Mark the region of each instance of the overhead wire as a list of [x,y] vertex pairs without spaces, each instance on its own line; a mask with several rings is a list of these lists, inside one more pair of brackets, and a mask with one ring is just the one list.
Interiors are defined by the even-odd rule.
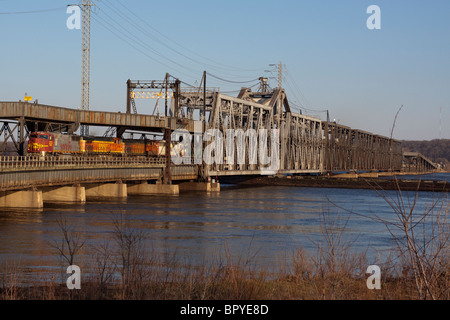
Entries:
[[114,23],[121,28],[116,27],[115,25],[110,23],[105,19],[98,14],[94,13],[95,14],[101,19],[112,27],[120,33],[124,34],[128,34],[127,37],[133,38],[136,43],[141,46],[150,51],[156,55],[164,59],[165,59],[174,64],[191,72],[195,72],[194,70],[183,65],[169,58],[165,55],[162,54],[151,47],[145,42],[141,41],[140,40],[134,33],[129,31],[125,27],[104,11],[101,11]]
[[[127,23],[134,27],[137,30],[154,41],[160,44],[166,48],[187,59],[203,67],[203,68],[207,67],[215,69],[219,69],[216,66],[208,64],[197,59],[191,57],[170,46],[164,42],[137,23],[131,18],[124,13],[119,10],[112,2],[108,0],[103,0],[107,2],[110,6],[109,8],[113,10],[116,14],[127,21]],[[150,28],[160,33],[164,37],[168,38],[154,28],[152,27]],[[128,11],[138,18],[135,14],[126,7],[125,7]],[[142,20],[146,25],[150,26],[146,21]],[[118,1],[122,6],[122,4]]]
[[117,33],[111,29],[101,21],[94,15],[90,16],[104,28],[110,32],[118,38],[128,44],[128,45],[136,50],[148,58],[176,72],[182,74],[190,76],[188,74],[178,70],[174,69],[173,66],[169,66],[169,65],[161,61],[150,55],[145,51],[141,49],[128,40],[125,36],[125,38]]
[[149,37],[153,40],[159,43],[167,48],[184,57],[198,64],[203,65],[203,63],[188,56],[179,51],[174,49],[166,44],[162,41],[150,33],[139,25],[133,20],[118,10],[116,6],[113,5],[110,1],[106,0],[103,0],[110,4],[110,8],[119,16],[128,21],[128,23],[136,28],[136,30],[140,31],[141,32],[145,35]]
[[[291,103],[298,108],[300,112],[302,111],[300,110],[304,108],[302,104],[300,99],[298,97],[296,92],[292,87],[290,83],[286,78],[284,82],[285,83],[287,84],[289,90],[292,94],[296,100],[294,101],[290,100]],[[294,103],[295,102],[297,103]],[[299,104],[301,105],[298,105]]]
[[[302,114],[302,111],[304,108],[301,102],[301,99],[297,96],[296,91],[292,86],[290,82],[286,76],[284,79],[284,82],[287,86],[288,87],[285,89],[289,89],[289,93],[293,95],[296,100],[289,100],[289,104],[294,106],[296,110],[297,111]],[[268,72],[273,76],[269,78],[271,78],[274,79],[278,77],[274,75],[273,72],[278,72],[274,69],[271,70],[266,70],[266,72]]]
[[246,81],[238,81],[228,80],[212,74],[208,72],[207,71],[207,75],[208,75],[218,80],[230,83],[235,83],[239,84],[252,83],[256,81],[259,81],[259,78]]
[[182,74],[188,77],[192,77],[192,75],[181,70],[173,66],[175,65],[192,73],[192,69],[186,67],[170,59],[167,59],[174,65],[170,65],[153,56],[149,54],[149,51],[158,56],[167,60],[163,55],[155,51],[147,45],[134,38],[128,34],[116,27],[116,26],[95,13],[91,17],[104,28],[110,32],[115,36],[126,43],[133,48],[148,58],[161,65],[165,66],[168,70],[173,71],[177,73]]
[[[228,94],[237,93],[238,93],[242,90],[234,90],[232,91],[224,91],[220,93]],[[257,83],[251,86],[247,87],[248,89],[252,89],[259,85],[259,83]]]
[[[143,22],[147,26],[153,30],[160,34],[165,38],[173,42],[187,51],[193,52],[187,48],[182,46],[176,42],[165,36],[155,28],[150,25],[144,20],[139,17],[126,6],[119,1],[116,2],[119,4],[135,17],[135,20],[128,15],[122,10],[121,10],[110,1],[108,0],[104,0],[104,4],[107,8],[115,13],[119,18],[127,22],[127,26],[129,25],[147,37],[148,37],[159,44],[181,56],[201,66],[206,70],[205,66],[211,69],[216,69],[222,73],[229,73],[222,68],[215,65],[212,65],[199,60],[197,56],[194,58],[174,48],[158,38],[148,30],[138,23],[136,22],[136,18]],[[207,60],[212,60],[205,57],[195,54]],[[230,76],[237,77],[241,76],[232,75]],[[231,66],[227,66],[228,70]],[[127,30],[127,32],[133,33],[131,32]],[[111,16],[109,18],[113,19]],[[240,70],[242,69],[234,68]],[[254,71],[259,70],[255,69]],[[126,28],[122,26],[122,28]]]
[[294,87],[298,92],[303,100],[309,109],[310,107],[311,109],[311,105],[308,100],[304,95],[303,92],[297,84],[294,77],[293,78],[287,70],[286,69],[286,74],[288,79],[290,79],[293,83]]
[[[136,49],[137,46],[143,49],[137,51],[149,51],[163,59],[166,60],[182,69],[186,70],[192,73],[197,72],[190,68],[172,59],[165,54],[163,54],[155,49],[154,47],[150,47],[146,41],[142,41],[135,32],[131,31],[113,17],[110,14],[114,13],[116,15],[123,21],[125,21],[126,25],[132,27],[151,39],[157,42],[187,59],[200,65],[203,63],[188,56],[169,46],[157,38],[152,34],[136,23],[128,16],[122,12],[108,0],[105,0],[102,7],[110,10],[109,14],[106,10],[100,10],[98,14],[94,12],[94,14],[97,14],[97,18],[102,19],[102,21],[110,26],[110,28],[106,28],[111,32],[111,27],[115,30],[114,34],[120,33],[124,37],[118,37],[120,38],[131,46]],[[171,67],[152,57],[153,60],[176,71],[178,71],[172,67]],[[234,83],[249,83],[246,81],[234,81]],[[132,11],[125,7],[129,11],[138,18]],[[148,57],[150,54],[144,54]],[[185,75],[187,73],[179,72]],[[192,75],[188,75],[188,77],[192,77]],[[134,43],[133,46],[130,42]],[[99,5],[97,7],[101,9]],[[123,5],[118,1],[119,4]]]
[[[291,80],[293,83],[294,88],[291,87],[292,93],[297,99],[298,101],[296,102],[300,103],[300,106],[293,104],[295,105],[308,113],[327,113],[327,116],[329,111],[330,110],[323,110],[313,109],[310,104],[308,100],[304,95],[295,81],[295,79],[286,71],[287,78],[286,76],[285,78],[289,86],[291,86]],[[300,95],[302,99],[298,98],[297,93],[300,94]],[[299,102],[303,99],[303,103]]]
[[62,10],[68,8],[66,7],[60,7],[56,8],[47,9],[37,10],[27,11],[9,12],[0,12],[0,15],[10,15],[25,14],[42,13],[56,11]]
[[235,66],[228,65],[211,59],[202,55],[199,54],[184,46],[180,44],[176,41],[165,35],[151,25],[146,21],[137,15],[133,12],[126,6],[121,3],[121,1],[117,0],[116,0],[123,8],[129,12],[138,19],[150,28],[165,38],[181,48],[192,53],[193,54],[211,62],[217,65],[222,65],[222,66],[227,68],[228,69],[234,69],[240,71],[249,71],[253,72],[260,71],[260,69],[251,69],[239,68]]
[[[288,72],[285,72],[286,76],[284,79],[292,93],[297,100],[297,104],[298,102],[302,108],[307,109],[308,109],[309,105],[309,103],[306,98],[302,95],[301,94],[301,90],[299,89],[297,85],[294,85],[294,81],[293,79]],[[300,93],[301,97],[297,95],[298,93],[299,95]]]

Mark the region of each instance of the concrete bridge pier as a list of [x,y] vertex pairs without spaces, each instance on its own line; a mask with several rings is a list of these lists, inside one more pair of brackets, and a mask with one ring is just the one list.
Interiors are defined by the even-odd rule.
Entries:
[[179,195],[179,185],[157,183],[155,184],[149,184],[146,182],[135,184],[127,184],[127,191],[129,195]]
[[179,184],[179,188],[181,192],[187,191],[212,192],[220,192],[220,183],[218,182],[213,181],[205,182],[197,182],[191,181],[189,182],[183,182]]
[[78,185],[73,186],[55,187],[50,187],[42,188],[42,194],[44,202],[67,202],[86,203],[86,196],[85,187]]
[[43,196],[42,191],[33,190],[27,191],[29,190],[24,190],[20,191],[0,191],[0,208],[18,208],[39,209],[43,209]]
[[116,183],[105,183],[103,184],[99,183],[85,184],[85,190],[86,198],[127,198],[127,184],[120,182]]

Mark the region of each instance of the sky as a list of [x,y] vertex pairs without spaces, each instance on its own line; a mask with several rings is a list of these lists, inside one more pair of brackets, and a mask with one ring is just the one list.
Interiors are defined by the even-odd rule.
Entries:
[[[163,80],[166,72],[189,85],[199,85],[204,71],[208,72],[207,87],[219,87],[222,93],[236,96],[242,86],[255,86],[260,76],[268,77],[272,88],[277,86],[277,63],[283,64],[283,87],[294,110],[326,120],[326,109],[331,119],[344,125],[382,135],[404,140],[450,139],[450,0],[423,1],[419,0],[348,0],[342,1],[320,0],[230,0],[226,1],[208,0],[181,1],[95,0],[91,19],[90,110],[121,112],[126,110],[126,80]],[[19,101],[26,93],[43,104],[79,109],[81,98],[81,29],[68,29],[67,22],[72,13],[67,13],[67,5],[78,4],[77,0],[0,0],[0,101]],[[155,101],[138,100],[136,105],[139,113],[152,114]],[[375,4],[381,10],[377,20],[367,8]],[[368,21],[380,21],[380,29],[368,29]]]

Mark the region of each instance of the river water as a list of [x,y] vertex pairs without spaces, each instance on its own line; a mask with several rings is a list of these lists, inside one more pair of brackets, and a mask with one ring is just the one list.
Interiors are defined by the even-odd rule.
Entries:
[[[330,222],[338,220],[345,240],[354,241],[351,248],[356,252],[367,251],[370,264],[377,264],[393,245],[392,237],[384,224],[371,219],[376,216],[386,220],[395,219],[395,214],[391,206],[374,190],[285,187],[243,187],[224,184],[219,194],[183,193],[178,196],[129,196],[125,201],[109,200],[89,201],[85,204],[45,204],[43,211],[5,210],[0,212],[0,274],[14,269],[19,282],[32,280],[44,273],[48,275],[61,274],[61,256],[58,252],[63,238],[61,220],[84,244],[82,250],[76,255],[75,263],[88,264],[97,249],[108,244],[109,250],[115,251],[114,232],[118,220],[126,221],[129,230],[144,234],[146,249],[151,248],[153,254],[170,256],[194,264],[230,257],[235,260],[245,261],[250,258],[255,265],[275,269],[285,263],[300,246],[312,251],[325,240],[320,225],[324,217],[328,217]],[[447,194],[424,192],[419,192],[415,211],[419,214],[438,202],[437,210],[443,205],[448,209]],[[415,192],[402,192],[404,202],[412,204],[415,197]],[[450,174],[442,174],[438,179],[450,181]],[[388,190],[387,195],[397,199],[397,193]]]

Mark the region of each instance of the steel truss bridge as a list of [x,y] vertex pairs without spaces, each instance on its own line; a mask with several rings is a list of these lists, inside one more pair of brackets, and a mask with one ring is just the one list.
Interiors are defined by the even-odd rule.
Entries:
[[[30,133],[36,131],[62,132],[72,134],[82,126],[102,126],[109,129],[105,132],[121,138],[125,132],[139,132],[143,134],[159,133],[163,135],[169,147],[173,132],[182,131],[190,133],[194,139],[212,129],[225,133],[231,131],[255,132],[253,139],[265,141],[269,151],[277,142],[277,166],[275,174],[319,174],[342,171],[401,171],[405,163],[400,141],[346,126],[293,112],[290,107],[285,91],[281,87],[268,92],[255,92],[243,87],[237,97],[225,95],[215,88],[180,88],[180,81],[171,81],[167,78],[161,81],[127,81],[127,107],[124,113],[73,109],[26,102],[0,102],[0,135],[4,137],[0,148],[4,155],[10,147],[17,156],[1,156],[0,161],[0,190],[14,190],[43,185],[60,185],[87,182],[112,181],[144,181],[157,180],[169,185],[173,181],[194,180],[222,176],[258,175],[264,172],[268,165],[252,161],[252,155],[245,153],[245,161],[239,163],[217,162],[210,164],[192,162],[174,166],[170,154],[161,160],[133,159],[75,158],[71,159],[53,158],[40,159],[26,154],[26,144]],[[141,90],[155,90],[163,94],[164,114],[138,114],[134,99]],[[420,155],[414,155],[421,171],[437,169],[433,163]],[[222,139],[216,148],[226,150],[226,139]],[[202,142],[202,153],[209,143]],[[278,140],[270,139],[276,131]],[[234,155],[239,152],[233,144]],[[248,148],[249,137],[244,142]],[[410,160],[407,167],[412,171]],[[261,137],[262,132],[269,134]]]

